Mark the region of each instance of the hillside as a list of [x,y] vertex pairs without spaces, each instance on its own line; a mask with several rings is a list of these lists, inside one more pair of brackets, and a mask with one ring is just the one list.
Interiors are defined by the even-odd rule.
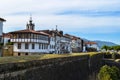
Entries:
[[[115,46],[119,44],[114,44],[116,43],[106,41],[94,40],[94,42],[96,42],[98,44],[99,48],[100,48],[105,45],[110,46]],[[90,41],[92,40],[88,40],[83,38],[84,41]]]
[[103,41],[95,40],[96,44],[97,43],[100,48],[105,45],[110,46],[114,46],[118,45],[112,42]]

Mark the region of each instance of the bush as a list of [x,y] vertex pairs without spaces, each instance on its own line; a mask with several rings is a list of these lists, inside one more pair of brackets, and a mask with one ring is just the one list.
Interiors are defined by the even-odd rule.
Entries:
[[95,48],[88,47],[86,48],[87,52],[97,52],[97,49]]
[[5,45],[13,45],[13,42],[9,42]]
[[120,80],[120,70],[116,67],[115,66],[111,67],[106,65],[104,66],[100,69],[100,71],[98,75],[98,79],[101,80]]

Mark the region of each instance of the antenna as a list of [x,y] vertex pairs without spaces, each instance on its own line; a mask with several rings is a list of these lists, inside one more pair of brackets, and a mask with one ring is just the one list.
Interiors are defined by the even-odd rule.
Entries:
[[30,12],[30,21],[32,21],[32,14]]
[[57,26],[56,24],[56,32],[57,30],[58,24]]

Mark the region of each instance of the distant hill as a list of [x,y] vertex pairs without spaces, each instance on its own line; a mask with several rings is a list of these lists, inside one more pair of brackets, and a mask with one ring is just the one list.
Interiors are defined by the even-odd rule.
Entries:
[[105,45],[110,46],[114,46],[119,45],[112,42],[102,41],[96,40],[93,42],[96,42],[98,44],[99,48],[100,48]]
[[[94,40],[94,42],[96,42],[98,44],[99,48],[100,48],[105,45],[110,46],[115,46],[119,44],[114,44],[116,43],[106,41]],[[83,38],[84,41],[90,41],[92,40],[88,40]]]

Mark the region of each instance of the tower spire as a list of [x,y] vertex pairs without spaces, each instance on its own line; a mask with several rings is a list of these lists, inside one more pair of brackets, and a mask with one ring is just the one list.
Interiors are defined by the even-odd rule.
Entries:
[[34,24],[33,22],[32,24],[32,15],[30,13],[30,19],[28,24],[27,22],[26,28],[30,30],[34,30],[35,25]]

